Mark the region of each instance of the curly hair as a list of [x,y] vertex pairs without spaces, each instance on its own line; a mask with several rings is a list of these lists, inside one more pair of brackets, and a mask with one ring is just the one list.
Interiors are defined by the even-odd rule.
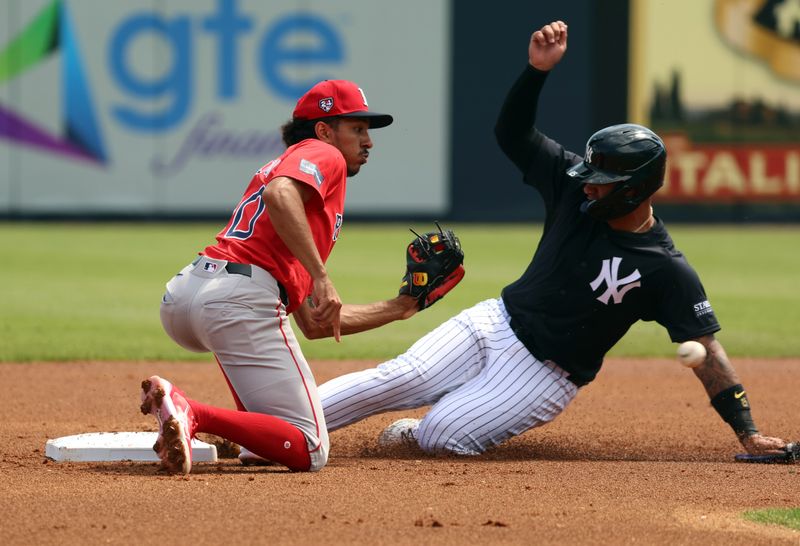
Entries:
[[317,122],[323,121],[335,128],[338,125],[339,117],[328,117],[330,118],[308,120],[302,119],[291,119],[281,126],[282,139],[287,148],[303,140],[311,138],[317,138],[315,128]]

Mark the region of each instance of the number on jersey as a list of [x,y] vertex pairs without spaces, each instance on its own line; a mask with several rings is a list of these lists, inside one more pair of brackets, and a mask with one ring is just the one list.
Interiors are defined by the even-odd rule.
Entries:
[[[244,240],[252,236],[257,219],[262,215],[266,207],[263,198],[264,184],[258,190],[249,196],[243,199],[234,212],[230,227],[226,232],[224,237]],[[262,167],[257,173],[265,177],[281,162],[281,158],[276,158]]]
[[225,237],[234,239],[245,240],[252,236],[254,231],[256,222],[263,213],[266,208],[262,195],[265,187],[261,186],[258,190],[249,196],[242,200],[235,211],[229,229],[225,232]]

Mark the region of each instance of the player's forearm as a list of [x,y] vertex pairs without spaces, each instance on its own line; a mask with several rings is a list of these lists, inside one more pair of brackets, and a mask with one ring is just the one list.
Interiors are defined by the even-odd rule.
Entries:
[[722,346],[713,336],[709,335],[697,340],[703,343],[707,351],[706,361],[700,366],[694,369],[695,373],[701,380],[711,400],[711,404],[723,420],[730,425],[740,442],[751,455],[774,454],[778,462],[795,461],[794,455],[783,450],[786,444],[782,439],[765,436],[759,433],[751,414],[751,406],[745,390],[741,383]]
[[703,384],[711,400],[711,404],[723,420],[729,424],[741,442],[747,447],[746,439],[752,436],[758,435],[758,430],[753,421],[750,409],[750,404],[745,391],[722,346],[712,335],[697,339],[706,347],[707,355],[702,365],[694,368],[694,372]]
[[[380,327],[389,323],[411,317],[418,309],[417,299],[407,296],[399,296],[390,300],[365,304],[343,304],[340,315],[341,334],[345,335],[358,333]],[[333,336],[331,327],[320,327],[308,319],[308,315],[299,310],[294,313],[296,321],[307,339],[317,339]]]
[[530,134],[536,121],[536,113],[540,91],[543,87],[547,74],[529,66],[519,77],[508,93],[502,107],[495,126],[495,136],[500,147],[507,156],[519,166],[524,163],[525,158],[529,151]]
[[390,300],[365,304],[347,304],[343,305],[341,317],[342,334],[350,334],[370,330],[398,320],[409,318],[417,311],[418,305],[415,298],[408,296],[398,296]]
[[306,215],[301,195],[290,180],[280,183],[277,179],[268,185],[265,191],[270,220],[276,232],[283,242],[314,279],[326,276],[326,270],[317,250]]
[[713,399],[718,394],[724,390],[741,383],[721,344],[711,335],[697,339],[706,347],[707,355],[705,361],[699,366],[693,369],[694,373],[702,383],[709,397]]

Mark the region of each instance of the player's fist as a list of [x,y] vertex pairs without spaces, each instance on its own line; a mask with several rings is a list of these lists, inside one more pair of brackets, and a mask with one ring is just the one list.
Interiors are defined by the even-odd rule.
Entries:
[[567,47],[567,25],[562,21],[555,21],[544,26],[532,34],[529,45],[529,63],[535,68],[542,71],[549,71],[562,59]]

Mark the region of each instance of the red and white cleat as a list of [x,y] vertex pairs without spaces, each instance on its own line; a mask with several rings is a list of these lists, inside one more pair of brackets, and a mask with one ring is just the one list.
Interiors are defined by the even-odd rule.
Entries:
[[153,376],[141,382],[142,391],[140,408],[143,414],[151,414],[155,416],[159,424],[159,434],[153,449],[158,455],[161,460],[161,467],[169,472],[187,474],[191,471],[192,461],[191,442],[194,419],[192,410],[182,392],[166,380],[157,376]]

